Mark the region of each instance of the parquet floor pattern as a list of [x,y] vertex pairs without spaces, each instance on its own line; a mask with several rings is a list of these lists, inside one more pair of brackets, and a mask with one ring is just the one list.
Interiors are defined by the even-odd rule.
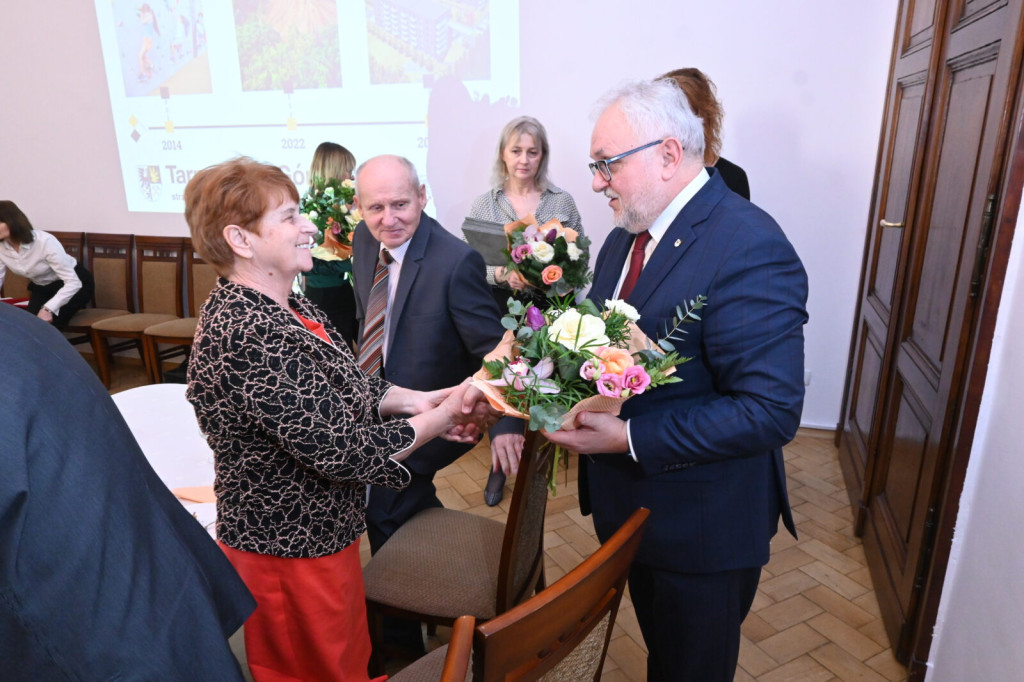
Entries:
[[[890,681],[906,679],[906,669],[893,657],[884,630],[860,540],[852,534],[852,516],[830,431],[802,429],[785,451],[790,500],[797,525],[799,541],[783,530],[774,538],[770,563],[764,569],[752,610],[745,622],[736,682],[845,681]],[[560,478],[557,495],[549,499],[544,538],[548,584],[572,569],[599,546],[590,518],[579,514],[575,464],[573,460]],[[445,506],[503,520],[507,514],[512,482],[507,483],[504,500],[496,507],[487,507],[482,498],[490,460],[485,442],[437,475],[438,494]],[[646,651],[627,592],[616,622],[602,680],[606,682],[644,682]],[[145,383],[145,375],[137,362],[120,361],[113,366],[111,393]],[[435,647],[447,638],[443,627],[430,644]],[[361,542],[364,561],[368,559],[368,542]]]

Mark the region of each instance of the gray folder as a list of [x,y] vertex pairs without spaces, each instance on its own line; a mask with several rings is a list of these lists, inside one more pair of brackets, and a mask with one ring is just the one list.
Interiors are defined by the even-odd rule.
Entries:
[[467,217],[464,221],[462,229],[468,243],[482,255],[487,265],[496,266],[506,266],[506,257],[504,252],[508,247],[508,241],[503,224],[489,221],[485,221]]

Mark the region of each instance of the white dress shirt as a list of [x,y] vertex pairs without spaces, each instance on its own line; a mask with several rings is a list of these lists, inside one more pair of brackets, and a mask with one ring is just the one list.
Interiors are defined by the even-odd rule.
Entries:
[[64,282],[62,288],[48,301],[43,304],[53,315],[59,314],[60,310],[83,286],[75,272],[76,260],[66,253],[59,241],[49,233],[33,229],[33,242],[26,244],[21,244],[16,249],[9,238],[0,241],[0,286],[2,286],[8,270],[27,279],[40,286],[50,284],[59,280]]

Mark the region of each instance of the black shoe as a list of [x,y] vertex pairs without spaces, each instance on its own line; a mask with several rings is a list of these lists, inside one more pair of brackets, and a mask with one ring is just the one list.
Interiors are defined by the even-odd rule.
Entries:
[[484,499],[486,504],[493,507],[499,504],[503,498],[503,494],[506,478],[503,471],[499,470],[490,473],[484,493]]

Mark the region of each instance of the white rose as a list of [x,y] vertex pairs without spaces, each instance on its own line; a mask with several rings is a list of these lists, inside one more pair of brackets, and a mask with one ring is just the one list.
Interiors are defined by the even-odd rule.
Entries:
[[328,196],[333,196],[334,194],[334,188],[331,186],[329,186],[324,189],[324,194]]
[[577,350],[582,347],[593,347],[607,345],[611,342],[605,333],[605,322],[598,317],[590,315],[581,315],[576,309],[570,309],[559,316],[549,327],[549,339],[562,345],[571,350]]
[[546,242],[540,241],[531,243],[531,257],[542,263],[549,263],[554,256],[554,248]]
[[636,322],[640,317],[640,315],[636,309],[636,308],[620,299],[610,300],[606,299],[604,303],[607,310],[617,312],[623,315],[631,321]]
[[310,220],[316,220],[318,217],[318,212],[314,210],[311,210],[308,215]]
[[349,188],[354,188],[355,184],[353,180],[349,178],[342,181],[341,185],[344,187]]
[[583,252],[577,247],[575,243],[567,243],[567,255],[571,261],[577,261]]

